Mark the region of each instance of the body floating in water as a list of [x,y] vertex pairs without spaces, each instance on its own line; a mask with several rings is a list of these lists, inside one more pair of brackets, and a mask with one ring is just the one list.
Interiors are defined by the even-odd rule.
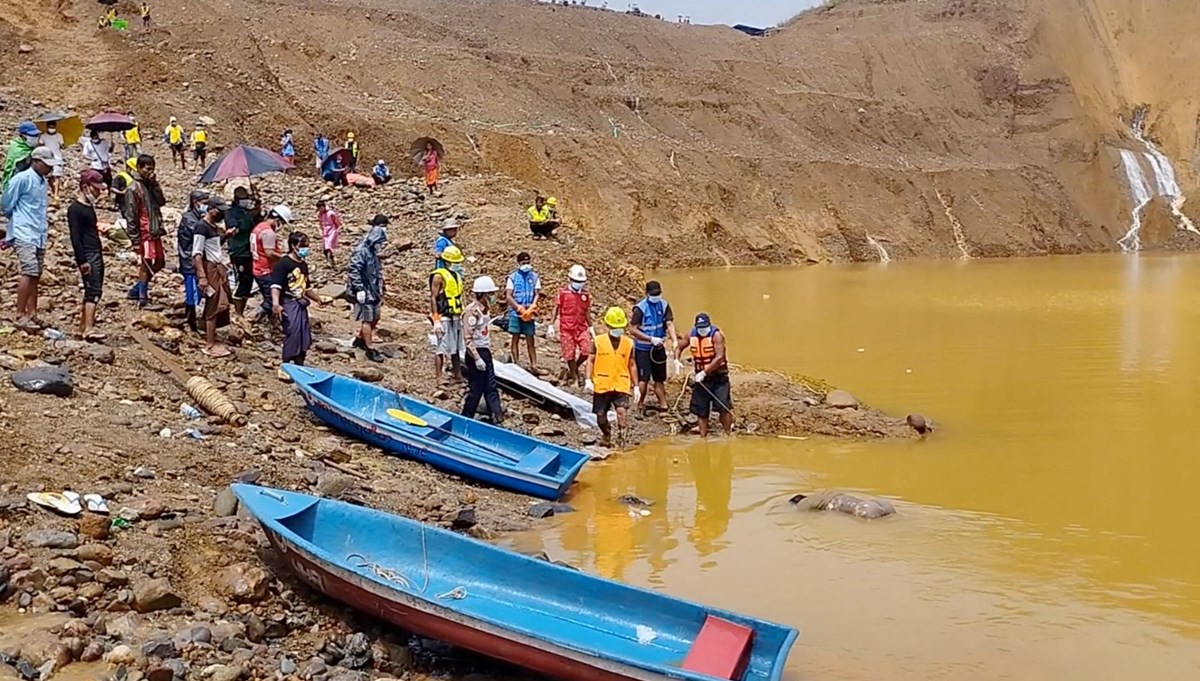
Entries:
[[844,493],[830,492],[822,492],[813,494],[797,494],[788,501],[800,508],[815,511],[832,511],[844,513],[866,519],[875,519],[895,514],[895,508],[886,500],[869,499],[865,500]]

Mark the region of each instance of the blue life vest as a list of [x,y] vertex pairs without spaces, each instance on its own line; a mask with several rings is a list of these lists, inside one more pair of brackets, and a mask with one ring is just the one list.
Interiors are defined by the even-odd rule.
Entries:
[[[665,338],[666,332],[666,326],[665,313],[669,303],[664,299],[657,304],[649,302],[648,298],[644,298],[634,306],[641,311],[642,317],[639,329],[642,333],[650,337]],[[639,340],[635,341],[635,350],[650,350],[652,347],[651,343]]]
[[527,307],[533,303],[536,293],[536,287],[539,282],[538,276],[536,272],[532,271],[525,273],[518,271],[513,272],[508,279],[513,283],[513,298],[516,303],[523,307]]

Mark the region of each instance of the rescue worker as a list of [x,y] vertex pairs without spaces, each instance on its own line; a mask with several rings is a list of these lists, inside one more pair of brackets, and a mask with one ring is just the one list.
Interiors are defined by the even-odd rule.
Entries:
[[359,157],[359,145],[355,138],[355,135],[352,131],[347,133],[345,148],[350,151],[351,157],[349,164],[349,171],[353,172],[356,170]]
[[126,160],[135,159],[140,153],[140,145],[141,141],[140,132],[134,114],[131,110],[127,115],[135,126],[123,132],[124,146],[124,152]]
[[149,28],[150,20],[151,15],[149,6],[147,2],[143,1],[141,4],[140,11],[143,28]]
[[499,289],[490,276],[480,276],[473,282],[472,291],[474,299],[466,308],[464,314],[465,347],[466,353],[465,371],[469,386],[462,413],[466,417],[474,419],[481,399],[485,399],[493,424],[499,424],[503,418],[503,412],[498,391],[490,342],[492,319],[490,311],[494,295]]
[[443,371],[446,357],[450,358],[452,375],[459,376],[461,360],[465,352],[462,321],[463,307],[463,263],[465,258],[458,246],[450,246],[443,251],[442,258],[448,266],[434,269],[430,275],[431,311],[430,315],[435,343],[435,380],[440,384],[444,383]]
[[535,272],[528,252],[522,252],[517,255],[517,269],[509,275],[506,284],[506,302],[508,306],[507,331],[511,334],[510,349],[511,362],[519,365],[520,343],[521,337],[525,338],[529,362],[529,371],[536,376],[541,373],[537,366],[536,342],[536,309],[541,297],[542,284],[539,275]]
[[207,135],[206,126],[203,121],[197,120],[196,127],[191,136],[191,141],[193,149],[193,158],[198,162],[202,169],[206,164],[206,158],[207,154],[206,149],[208,139]]
[[135,173],[137,168],[136,156],[135,158],[126,159],[125,165],[114,177],[112,185],[112,191],[114,199],[114,203],[117,211],[123,214],[125,205],[127,190],[133,185],[133,173]]
[[530,230],[534,239],[543,239],[553,237],[555,232],[560,226],[553,209],[547,206],[546,199],[539,194],[535,199],[534,204],[527,209]]
[[617,444],[623,444],[631,393],[636,401],[640,393],[633,379],[636,371],[633,342],[624,334],[629,321],[620,307],[610,307],[602,318],[609,332],[603,337],[596,339],[595,348],[587,363],[585,391],[594,395],[592,408],[602,435],[601,446],[612,446],[612,427],[607,417],[610,409],[616,412],[619,431]]
[[[668,353],[663,343],[668,339],[677,353],[678,343],[671,306],[662,296],[662,285],[657,281],[648,281],[645,288],[646,296],[635,305],[631,314],[631,334],[635,340],[635,350],[638,372],[638,380],[641,396],[637,406],[641,410],[647,409],[645,402],[649,384],[657,397],[656,410],[665,411],[667,403],[665,384],[668,372]],[[677,363],[676,370],[681,367]]]
[[[293,220],[292,210],[286,205],[280,203],[270,210],[266,219],[255,226],[251,232],[250,247],[253,276],[263,296],[263,303],[259,314],[253,321],[273,312],[273,301],[272,284],[275,268],[288,252],[283,249],[283,240],[280,236],[281,230]],[[299,291],[294,297],[298,299],[303,297],[303,287],[299,287]],[[307,264],[304,270],[307,274]]]
[[590,292],[586,290],[587,273],[582,265],[576,264],[571,266],[568,274],[569,284],[558,292],[555,305],[547,331],[547,340],[559,339],[562,361],[566,364],[561,380],[569,380],[578,384],[581,380],[579,372],[581,362],[585,362],[591,351],[591,338],[593,333]]
[[353,311],[355,321],[360,323],[359,335],[353,340],[353,347],[364,351],[368,360],[377,363],[384,361],[381,353],[372,346],[375,330],[380,319],[386,287],[380,253],[386,243],[389,220],[386,215],[378,214],[369,222],[369,232],[354,252],[347,268],[348,281],[347,292],[356,299]]
[[685,350],[690,352],[695,372],[693,380],[690,412],[698,418],[698,429],[700,437],[707,437],[711,412],[714,407],[718,411],[720,423],[726,435],[732,435],[732,409],[731,388],[728,370],[726,338],[718,328],[712,325],[709,315],[702,312],[696,316],[694,326],[688,336],[688,344],[679,346],[676,352],[676,362],[681,358]]
[[164,131],[164,140],[170,148],[172,156],[173,165],[181,165],[182,169],[186,171],[186,156],[184,150],[184,131],[182,127],[178,125],[176,117],[171,116],[169,120],[169,124]]

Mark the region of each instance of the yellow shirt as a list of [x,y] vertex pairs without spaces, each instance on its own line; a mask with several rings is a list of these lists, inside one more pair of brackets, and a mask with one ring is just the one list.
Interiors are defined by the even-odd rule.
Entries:
[[192,143],[194,144],[207,143],[207,134],[205,130],[195,130],[192,134]]
[[171,125],[166,128],[166,133],[170,144],[182,144],[183,140],[183,129],[177,125]]
[[127,144],[140,144],[140,133],[139,128],[135,126],[135,127],[124,132],[124,139]]
[[530,206],[527,210],[530,221],[534,223],[541,223],[549,221],[551,219],[552,211],[549,206],[544,206],[540,211],[534,206]]

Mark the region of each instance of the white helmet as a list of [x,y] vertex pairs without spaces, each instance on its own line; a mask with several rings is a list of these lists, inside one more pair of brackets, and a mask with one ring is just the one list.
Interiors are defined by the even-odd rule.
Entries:
[[473,280],[472,292],[476,294],[489,293],[493,293],[499,290],[496,284],[490,276],[484,275]]
[[288,206],[284,204],[279,204],[271,209],[270,214],[280,219],[285,223],[291,223],[293,218],[292,212]]
[[576,264],[570,267],[568,276],[571,281],[578,282],[587,282],[587,274],[585,269],[582,265]]

